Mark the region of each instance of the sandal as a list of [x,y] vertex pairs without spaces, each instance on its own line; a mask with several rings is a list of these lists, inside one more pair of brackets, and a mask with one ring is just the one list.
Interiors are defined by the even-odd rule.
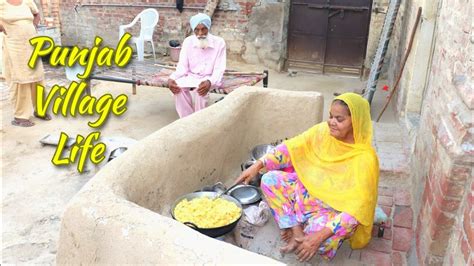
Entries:
[[48,121],[52,119],[50,115],[49,114],[45,114],[45,116],[39,116],[35,110],[34,115],[35,117],[43,120]]
[[35,123],[27,119],[15,118],[11,122],[11,124],[15,126],[26,127],[31,127],[35,125]]

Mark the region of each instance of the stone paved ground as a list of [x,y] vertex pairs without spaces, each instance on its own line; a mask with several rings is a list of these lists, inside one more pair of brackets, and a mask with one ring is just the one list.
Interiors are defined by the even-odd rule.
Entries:
[[373,235],[374,237],[368,247],[361,252],[361,260],[365,262],[371,262],[377,265],[407,265],[406,253],[410,248],[412,244],[413,228],[413,211],[411,202],[412,200],[409,188],[408,163],[406,136],[399,125],[394,123],[374,123],[374,141],[376,150],[379,157],[381,174],[380,179],[378,203],[383,210],[388,215],[389,219],[385,227],[383,238],[377,238],[377,228],[374,228]]

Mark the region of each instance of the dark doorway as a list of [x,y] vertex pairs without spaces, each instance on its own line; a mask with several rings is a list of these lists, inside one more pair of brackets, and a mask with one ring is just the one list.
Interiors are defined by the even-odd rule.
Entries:
[[330,72],[342,72],[360,75],[363,73],[363,69],[369,30],[372,0],[292,0],[290,10],[288,44],[288,56],[287,67],[293,69],[306,69],[323,73]]

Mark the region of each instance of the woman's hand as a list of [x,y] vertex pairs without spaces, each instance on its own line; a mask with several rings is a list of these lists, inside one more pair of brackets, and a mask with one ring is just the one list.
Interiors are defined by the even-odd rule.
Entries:
[[298,244],[295,254],[297,255],[300,262],[306,262],[310,260],[316,253],[322,241],[318,239],[315,235],[308,235],[303,237],[295,239]]
[[305,237],[295,238],[295,239],[298,244],[295,254],[297,255],[300,262],[306,262],[310,260],[314,256],[318,250],[321,243],[331,236],[333,234],[330,228],[325,228],[313,234],[304,236]]
[[6,36],[7,34],[3,26],[4,25],[0,25],[0,32],[3,32]]
[[236,184],[241,183],[248,184],[254,177],[258,175],[260,168],[261,170],[264,166],[262,161],[258,160],[253,164],[253,165],[242,172],[242,173],[237,179],[235,183]]
[[33,22],[34,26],[37,27],[39,23],[41,18],[40,19],[40,15],[38,12],[37,14],[33,14],[34,17]]

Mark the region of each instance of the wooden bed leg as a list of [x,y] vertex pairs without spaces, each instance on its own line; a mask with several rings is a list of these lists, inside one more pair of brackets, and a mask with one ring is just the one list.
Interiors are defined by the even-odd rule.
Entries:
[[269,74],[268,70],[264,70],[263,73],[264,71],[265,77],[263,79],[263,87],[266,88],[268,87],[268,80]]
[[86,83],[87,84],[86,87],[85,91],[87,95],[91,96],[91,80],[87,78],[88,79],[84,80]]
[[[136,71],[136,69],[134,65],[132,65],[132,80],[135,81]],[[136,86],[137,88],[136,82],[132,84],[132,95],[136,95]]]

